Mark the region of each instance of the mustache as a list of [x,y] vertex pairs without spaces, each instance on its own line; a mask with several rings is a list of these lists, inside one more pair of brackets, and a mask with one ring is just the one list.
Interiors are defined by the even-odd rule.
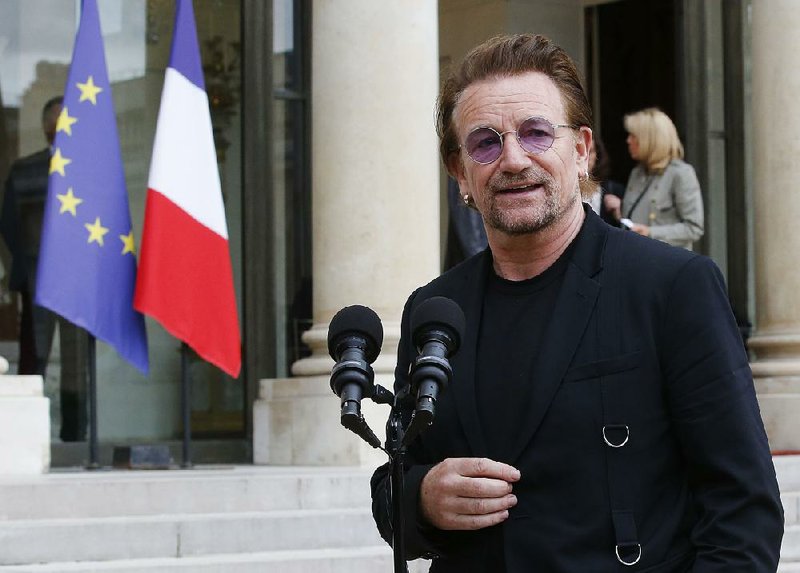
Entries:
[[510,188],[533,183],[542,184],[548,189],[552,189],[555,184],[555,179],[548,172],[543,169],[533,167],[529,167],[519,173],[513,174],[502,172],[495,173],[488,182],[487,187],[491,192],[495,192]]

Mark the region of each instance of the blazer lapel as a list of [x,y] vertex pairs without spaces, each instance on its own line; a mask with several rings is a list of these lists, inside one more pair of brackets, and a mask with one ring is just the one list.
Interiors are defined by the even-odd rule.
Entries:
[[565,273],[562,286],[550,318],[533,372],[531,398],[524,427],[514,441],[511,459],[517,460],[538,429],[554,397],[578,347],[593,312],[600,290],[600,284],[593,278],[602,266],[602,255],[608,230],[593,212],[589,211],[570,262]]
[[466,318],[464,337],[458,351],[450,360],[454,371],[454,378],[450,386],[464,434],[475,457],[487,457],[488,451],[478,416],[475,387],[475,362],[478,350],[477,346],[488,267],[493,259],[488,248],[473,267],[472,272],[465,275],[459,290],[454,297],[461,306]]

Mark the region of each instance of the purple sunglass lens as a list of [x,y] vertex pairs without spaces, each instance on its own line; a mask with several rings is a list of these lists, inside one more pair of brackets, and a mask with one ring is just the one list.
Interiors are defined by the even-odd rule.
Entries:
[[500,135],[494,129],[484,127],[474,130],[468,135],[465,146],[467,152],[472,159],[479,163],[491,163],[500,156],[502,148],[502,143]]
[[[538,117],[533,117],[524,121],[519,127],[516,133],[519,142],[523,149],[529,153],[540,154],[548,150],[552,145],[555,139],[554,126],[544,118]],[[468,154],[474,161],[483,164],[490,164],[500,157],[503,146],[502,135],[490,127],[482,127],[474,130],[467,136],[465,147]]]
[[526,151],[536,154],[542,153],[551,147],[554,141],[554,128],[548,121],[542,118],[533,117],[527,120],[521,124],[517,131],[519,140],[521,145]]

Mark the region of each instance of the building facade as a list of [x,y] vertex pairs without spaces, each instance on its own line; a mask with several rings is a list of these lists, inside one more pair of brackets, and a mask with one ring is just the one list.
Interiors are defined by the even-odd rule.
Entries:
[[[656,104],[673,117],[702,183],[707,216],[707,233],[697,249],[715,259],[728,279],[731,301],[750,348],[763,411],[774,449],[799,449],[791,424],[800,367],[800,271],[792,264],[794,216],[800,205],[792,189],[792,164],[800,119],[791,106],[796,81],[790,62],[800,10],[793,0],[616,0],[194,0],[224,197],[243,339],[243,372],[234,380],[198,358],[189,359],[194,460],[291,464],[363,464],[379,458],[338,424],[338,407],[328,385],[327,324],[340,307],[356,303],[372,307],[382,317],[385,333],[383,351],[375,365],[378,382],[390,387],[402,307],[410,291],[440,273],[447,234],[446,182],[439,164],[433,114],[440,76],[473,45],[500,32],[539,32],[562,44],[582,68],[595,110],[597,126],[614,162],[613,177],[624,183],[632,166],[624,147],[623,113]],[[39,120],[43,103],[63,91],[80,3],[60,0],[0,0],[0,179],[5,180],[12,161],[46,147]],[[172,32],[174,0],[98,0],[135,233],[140,238],[152,142]],[[144,378],[103,344],[98,345],[98,436],[106,464],[115,444],[178,442],[181,436],[180,343],[147,319],[152,374]],[[85,458],[85,444],[60,441],[62,352],[56,339],[44,383],[51,402],[53,465],[73,465]],[[18,301],[5,289],[0,307],[0,346],[15,368]],[[365,405],[372,428],[381,429],[388,411],[382,406]],[[3,267],[10,268],[9,253],[2,252]]]

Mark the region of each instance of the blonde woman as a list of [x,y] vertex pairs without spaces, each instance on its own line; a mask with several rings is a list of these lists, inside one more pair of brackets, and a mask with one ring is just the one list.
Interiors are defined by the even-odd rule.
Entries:
[[632,222],[630,229],[640,234],[691,250],[694,242],[701,238],[704,232],[704,215],[701,191],[694,168],[683,160],[684,151],[674,123],[664,112],[654,107],[624,116],[624,126],[628,133],[627,143],[630,156],[639,163],[631,173],[626,189],[622,205],[622,216]]

